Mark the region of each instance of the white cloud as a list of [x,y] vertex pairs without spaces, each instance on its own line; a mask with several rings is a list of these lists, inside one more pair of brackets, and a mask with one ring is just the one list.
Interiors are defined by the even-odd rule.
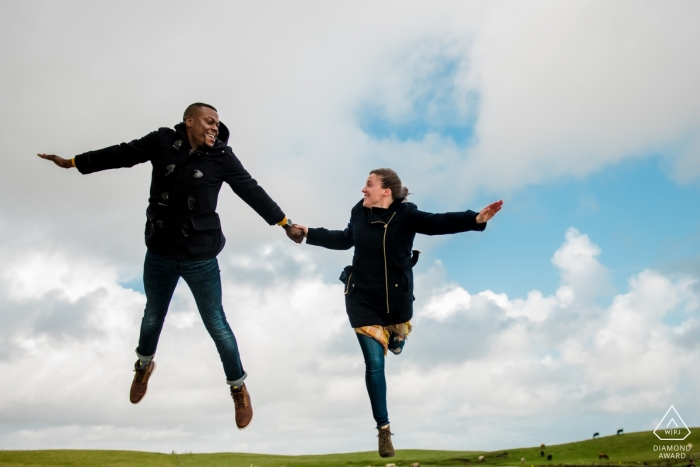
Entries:
[[471,295],[464,289],[453,284],[448,290],[443,293],[438,295],[434,295],[426,305],[424,309],[424,315],[439,321],[441,321],[463,310],[469,309],[471,304]]
[[[2,270],[2,321],[9,324],[0,338],[16,349],[13,358],[1,359],[0,415],[5,422],[0,438],[3,445],[23,448],[84,447],[209,451],[220,450],[300,453],[372,449],[372,421],[363,380],[364,364],[344,312],[341,283],[325,283],[303,255],[293,261],[302,273],[291,281],[273,266],[279,259],[273,247],[254,265],[234,256],[224,265],[224,306],[238,340],[256,411],[253,426],[242,435],[232,427],[233,410],[216,350],[198,317],[188,289],[179,285],[157,351],[158,368],[144,402],[134,407],[127,400],[139,323],[145,298],[139,293],[120,287],[113,270],[98,263],[73,259],[75,275],[58,274],[48,284],[36,279],[48,268],[60,269],[61,251],[45,256],[30,251],[16,256],[29,258],[21,275]],[[536,428],[513,433],[512,427],[527,426],[532,417],[553,422],[563,417],[580,416],[593,410],[616,417],[664,409],[671,401],[691,412],[697,402],[687,396],[700,382],[692,370],[700,349],[683,338],[697,331],[698,303],[692,278],[673,280],[653,271],[643,271],[630,279],[630,288],[600,310],[587,293],[603,267],[596,259],[600,249],[584,234],[570,228],[552,260],[562,274],[562,286],[549,297],[535,289],[520,299],[487,290],[472,294],[455,282],[446,282],[439,262],[417,280],[419,286],[414,331],[401,357],[388,356],[389,413],[403,445],[429,448],[504,447],[495,434],[514,444],[532,444],[542,433]],[[49,309],[62,299],[64,311],[82,305],[86,312],[72,317],[60,336],[37,327],[41,312],[11,317],[29,303],[36,309]],[[238,280],[235,269],[267,271],[264,287]],[[53,291],[69,290],[82,270],[94,272],[72,299]],[[685,318],[677,325],[664,324],[664,316],[680,311]]]
[[551,262],[561,270],[562,283],[571,287],[566,290],[575,290],[578,296],[579,301],[584,302],[591,300],[598,296],[611,290],[610,277],[608,270],[595,258],[601,253],[599,247],[591,243],[587,235],[582,235],[574,228],[570,228],[565,235],[566,240],[564,245],[556,251]]
[[[479,123],[482,145],[473,166],[503,167],[503,161],[509,161],[509,173],[504,174],[504,183],[515,183],[509,176],[537,180],[560,173],[583,175],[622,158],[651,152],[685,138],[688,131],[697,136],[700,101],[697,94],[691,96],[690,88],[700,75],[700,63],[689,45],[697,41],[699,32],[692,25],[700,12],[695,4],[680,3],[670,10],[652,2],[638,4],[631,10],[624,4],[580,2],[572,5],[539,4],[517,9],[501,9],[486,26],[475,45],[473,68],[482,87],[485,101]],[[682,163],[688,163],[692,156],[684,151],[677,155]]]
[[[210,21],[186,4],[153,4],[134,14],[130,8],[66,3],[59,8],[47,1],[29,12],[21,2],[8,11],[0,34],[7,44],[20,35],[24,38],[22,54],[3,48],[2,99],[14,114],[2,116],[3,152],[24,156],[10,158],[0,188],[6,197],[22,189],[24,180],[35,179],[35,188],[25,192],[22,207],[12,203],[2,206],[3,218],[54,224],[55,233],[83,248],[106,248],[94,239],[109,230],[111,257],[118,260],[140,243],[128,241],[136,226],[141,227],[149,173],[146,167],[82,177],[58,171],[32,155],[45,150],[67,156],[142,136],[155,128],[176,123],[185,105],[194,100],[212,101],[232,130],[231,144],[247,166],[286,211],[307,223],[344,222],[346,215],[330,208],[358,191],[368,170],[382,164],[396,167],[410,187],[441,204],[456,194],[466,201],[479,190],[502,194],[524,185],[568,174],[583,176],[626,158],[660,153],[674,161],[673,175],[685,182],[697,181],[700,99],[693,88],[700,79],[700,60],[693,47],[700,37],[696,25],[700,9],[693,1],[674,3],[674,8],[652,2],[580,2],[564,6],[553,2],[524,4],[444,2],[441,7],[384,3],[355,7],[317,3],[298,6],[210,3],[223,24],[216,28],[202,27]],[[369,104],[395,124],[422,118],[434,128],[420,140],[374,139],[359,129],[362,111]],[[182,56],[199,56],[199,47],[182,30],[207,30],[222,51],[205,60],[217,71],[206,75],[183,65]],[[220,208],[237,214],[223,217],[224,228],[264,224],[224,189]],[[470,147],[457,147],[444,133],[445,127],[464,125],[476,117],[474,136]],[[108,17],[131,27],[131,34],[104,34],[94,19]],[[238,241],[253,246],[260,237],[258,229],[238,230]],[[53,193],[60,193],[66,203],[52,204]]]
[[[677,3],[672,10],[651,2],[624,3],[580,2],[574,4],[536,3],[497,5],[477,22],[466,23],[460,32],[446,28],[425,37],[426,47],[407,47],[394,53],[391,72],[377,77],[375,105],[382,104],[386,118],[396,123],[415,116],[415,106],[427,93],[436,92],[430,103],[440,105],[442,93],[451,91],[451,101],[441,112],[450,116],[449,123],[465,125],[472,114],[477,116],[472,143],[468,148],[456,148],[447,137],[431,134],[418,141],[381,140],[373,142],[372,151],[417,174],[423,194],[445,186],[445,182],[470,195],[480,186],[491,192],[501,192],[564,175],[584,176],[627,158],[661,154],[671,160],[671,175],[683,184],[696,180],[699,168],[697,142],[700,131],[700,99],[692,86],[700,77],[700,60],[692,47],[700,38],[700,34],[694,24],[700,16],[698,6],[688,2]],[[433,76],[446,62],[454,64],[450,82],[444,83]],[[431,121],[429,104],[420,118]]]
[[[429,372],[423,390],[439,385],[441,396],[447,400],[444,411],[453,423],[465,417],[492,417],[496,414],[546,417],[556,413],[585,413],[590,410],[618,413],[642,412],[652,407],[662,408],[667,401],[682,398],[685,404],[692,403],[682,396],[681,385],[698,385],[697,377],[688,378],[698,355],[697,348],[687,347],[679,336],[695,329],[699,303],[691,290],[696,280],[687,278],[674,281],[656,272],[644,271],[630,279],[630,291],[616,296],[603,310],[596,303],[604,290],[597,286],[606,270],[596,259],[601,251],[587,236],[572,228],[566,232],[565,241],[553,256],[553,262],[560,270],[562,285],[552,296],[545,296],[535,289],[524,298],[511,298],[488,290],[472,295],[455,283],[437,290],[417,312],[412,343],[417,353],[405,367],[415,366],[413,373]],[[663,317],[680,308],[686,315],[679,327],[665,324]],[[492,326],[483,326],[485,311]],[[459,353],[458,357],[445,356],[445,352]],[[428,418],[430,409],[422,414]]]
[[[6,447],[76,447],[313,452],[375,448],[358,349],[344,315],[337,274],[351,253],[330,256],[300,247],[280,247],[281,229],[268,227],[224,186],[218,207],[230,244],[221,256],[226,309],[241,346],[256,409],[254,430],[232,431],[232,412],[217,354],[198,317],[186,286],[178,289],[158,352],[160,366],[146,402],[133,408],[126,399],[144,296],[119,284],[138,280],[144,249],[141,235],[150,172],[146,166],[82,177],[41,162],[32,154],[46,151],[68,156],[138,137],[158,127],[176,123],[184,107],[192,101],[212,102],[233,132],[231,144],[251,172],[294,220],[313,225],[341,226],[369,168],[394,166],[413,191],[441,206],[483,190],[500,193],[570,173],[580,177],[626,158],[659,153],[671,162],[673,178],[688,184],[700,175],[697,154],[700,114],[697,3],[662,4],[652,2],[506,3],[442,2],[440,8],[422,3],[205,3],[209,7],[178,2],[101,4],[80,2],[12,4],[0,18],[2,43],[23,45],[1,49],[0,97],[7,111],[0,118],[4,167],[0,177],[0,369],[6,377],[0,380],[0,439]],[[589,411],[641,413],[682,400],[696,408],[679,388],[700,386],[689,362],[698,357],[697,283],[646,270],[631,278],[629,290],[610,299],[608,272],[598,259],[600,249],[585,235],[570,229],[552,261],[561,273],[561,285],[551,296],[535,289],[523,297],[510,297],[502,291],[468,291],[450,280],[438,265],[418,279],[416,331],[401,358],[389,360],[390,410],[400,446],[462,448],[502,447],[502,438],[525,445],[541,434],[531,423]],[[424,123],[430,130],[417,140],[371,137],[359,122],[369,104],[392,125]],[[444,127],[463,127],[476,123],[468,146],[453,143]],[[125,26],[121,33],[104,33],[104,17]],[[677,326],[663,322],[670,313],[683,317]]]

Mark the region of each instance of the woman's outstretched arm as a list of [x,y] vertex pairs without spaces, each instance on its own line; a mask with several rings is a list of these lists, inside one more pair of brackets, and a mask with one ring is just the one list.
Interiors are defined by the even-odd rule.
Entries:
[[345,230],[330,230],[323,228],[310,228],[296,223],[292,226],[303,230],[304,236],[307,240],[306,244],[314,245],[337,250],[346,250],[354,246],[354,241],[351,223],[350,222]]
[[486,226],[486,222],[492,218],[501,209],[503,202],[498,201],[488,205],[478,213],[470,210],[463,212],[437,213],[437,214],[421,211],[417,209],[410,210],[407,214],[409,224],[415,232],[428,235],[437,235],[458,233],[472,230],[483,231]]

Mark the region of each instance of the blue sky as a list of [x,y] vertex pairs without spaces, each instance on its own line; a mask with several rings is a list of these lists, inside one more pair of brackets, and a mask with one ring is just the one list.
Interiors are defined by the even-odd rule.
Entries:
[[400,141],[420,141],[430,132],[451,140],[458,146],[463,148],[471,146],[479,104],[479,93],[473,90],[460,97],[455,86],[462,63],[457,59],[442,55],[446,50],[428,59],[429,65],[424,72],[415,76],[409,76],[410,87],[406,112],[399,115],[391,115],[389,109],[377,104],[374,100],[361,104],[358,110],[358,123],[361,130],[371,137],[379,139],[394,138]]
[[[8,3],[0,20],[1,43],[23,45],[1,47],[0,100],[9,111],[0,116],[5,167],[0,177],[0,371],[0,445],[7,449],[71,448],[257,452],[293,454],[373,450],[377,439],[364,386],[362,357],[346,317],[338,274],[353,254],[291,244],[278,227],[269,227],[225,186],[217,205],[228,244],[219,257],[227,315],[239,342],[256,411],[253,426],[241,433],[233,427],[233,407],[215,349],[184,283],[177,288],[157,351],[158,369],[143,403],[132,407],[127,396],[145,298],[140,280],[145,248],[142,237],[150,171],[149,165],[85,176],[49,165],[35,156],[39,151],[69,156],[144,136],[158,127],[176,124],[188,104],[199,101],[214,104],[232,133],[230,144],[244,165],[296,223],[343,229],[370,169],[387,166],[396,169],[412,193],[410,200],[426,211],[476,210],[500,198],[506,204],[485,232],[415,240],[423,254],[416,268],[415,329],[402,355],[387,362],[390,415],[397,448],[454,449],[500,449],[588,438],[594,432],[652,430],[672,403],[690,426],[699,426],[700,292],[700,55],[700,7],[695,1],[453,2],[290,2],[168,1],[104,3],[68,0]],[[104,17],[125,28],[104,29]]]
[[[603,250],[600,260],[609,268],[617,291],[625,291],[630,276],[646,268],[680,273],[685,263],[700,252],[700,207],[691,200],[700,199],[700,185],[695,181],[681,183],[673,180],[668,161],[674,156],[675,147],[665,147],[658,150],[646,150],[582,175],[555,176],[533,183],[526,183],[501,193],[494,190],[478,190],[467,205],[458,199],[436,199],[416,193],[410,198],[423,209],[435,211],[468,208],[477,210],[497,198],[505,199],[506,208],[497,225],[481,238],[473,234],[439,241],[431,257],[439,258],[452,278],[474,290],[490,289],[518,297],[535,288],[551,292],[558,286],[558,274],[549,260],[569,227],[574,227],[590,236]],[[425,66],[405,79],[404,99],[399,105],[380,95],[358,109],[358,125],[363,132],[375,140],[403,143],[423,141],[429,133],[456,147],[467,160],[475,143],[475,132],[480,110],[480,95],[478,89],[468,89],[460,94],[459,81],[464,68],[470,67],[469,57],[453,57],[454,51],[449,45],[422,59]],[[406,52],[408,62],[421,61],[419,52]],[[430,258],[424,257],[419,270],[427,270]]]
[[[700,206],[694,200],[700,199],[700,188],[697,183],[681,185],[669,179],[660,156],[627,160],[581,178],[569,177],[556,179],[544,184],[523,187],[505,199],[507,209],[497,225],[481,238],[475,239],[476,234],[451,239],[434,250],[433,255],[441,260],[453,278],[473,290],[489,289],[518,297],[535,288],[551,293],[558,285],[558,275],[550,260],[568,228],[573,227],[588,235],[601,249],[600,261],[609,267],[616,290],[625,291],[630,276],[648,267],[676,275],[685,272],[692,260],[696,261],[700,250]],[[465,265],[467,261],[477,266],[477,271]],[[483,195],[479,198],[482,205],[488,199]]]

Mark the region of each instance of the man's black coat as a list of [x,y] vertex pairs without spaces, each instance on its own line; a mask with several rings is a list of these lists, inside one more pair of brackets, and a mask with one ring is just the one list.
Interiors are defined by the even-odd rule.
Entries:
[[413,314],[413,275],[412,246],[416,233],[431,235],[450,234],[472,230],[483,231],[487,223],[477,224],[476,219],[477,213],[471,211],[434,214],[418,210],[415,204],[406,202],[402,198],[394,201],[389,208],[364,208],[362,200],[352,209],[350,221],[346,229],[333,231],[322,228],[308,228],[307,244],[343,251],[355,246],[352,264],[344,272],[346,310],[353,328],[372,325],[386,325],[403,323],[411,319]]
[[228,183],[235,193],[272,226],[286,217],[279,207],[246,171],[227,143],[229,132],[224,123],[220,124],[218,138],[212,148],[200,148],[192,150],[187,138],[184,124],[180,123],[174,129],[162,128],[138,140],[75,156],[75,165],[83,175],[103,170],[127,167],[150,161],[152,165],[152,175],[145,233],[145,240],[149,251],[164,257],[187,260],[200,260],[213,258],[223,249],[225,242],[216,208],[220,189],[223,182]]

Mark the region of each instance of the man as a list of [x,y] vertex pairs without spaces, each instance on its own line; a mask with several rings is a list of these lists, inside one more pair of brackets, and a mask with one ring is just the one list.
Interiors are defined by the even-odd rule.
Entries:
[[146,393],[148,381],[156,367],[154,356],[168,307],[179,278],[183,278],[192,292],[206,328],[215,343],[221,359],[235,406],[236,423],[239,429],[247,428],[253,414],[250,397],[244,382],[248,374],[243,370],[235,337],[227,321],[222,305],[221,280],[216,256],[223,249],[225,241],[216,209],[219,192],[223,182],[228,183],[235,193],[271,225],[277,224],[284,228],[288,237],[297,243],[303,241],[303,232],[294,226],[278,206],[247,172],[228,145],[229,130],[219,120],[217,110],[209,104],[195,103],[186,108],[182,122],[172,128],[161,128],[140,139],[65,159],[55,155],[37,154],[63,168],[77,168],[83,175],[108,169],[128,167],[149,161],[153,166],[145,235],[147,250],[144,266],[144,285],[147,301],[141,325],[134,379],[130,391],[130,401],[135,404],[139,403]]

